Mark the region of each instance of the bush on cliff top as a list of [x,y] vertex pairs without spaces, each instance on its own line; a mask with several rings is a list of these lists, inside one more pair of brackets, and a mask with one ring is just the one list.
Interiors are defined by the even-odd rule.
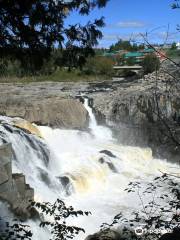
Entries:
[[153,73],[151,72],[158,71],[160,67],[160,61],[158,57],[154,54],[149,54],[146,56],[145,57],[142,62],[143,70],[144,70],[144,74]]

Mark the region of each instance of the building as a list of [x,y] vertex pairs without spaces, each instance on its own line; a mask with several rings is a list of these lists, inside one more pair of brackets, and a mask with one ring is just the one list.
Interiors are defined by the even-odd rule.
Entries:
[[142,50],[142,53],[145,55],[151,54],[155,52],[155,49],[153,48],[146,48]]
[[124,54],[124,56],[125,60],[130,59],[128,58],[135,59],[136,64],[137,63],[139,63],[143,60],[144,56],[144,53],[142,52],[128,52]]
[[177,42],[176,45],[177,49],[180,50],[180,42]]

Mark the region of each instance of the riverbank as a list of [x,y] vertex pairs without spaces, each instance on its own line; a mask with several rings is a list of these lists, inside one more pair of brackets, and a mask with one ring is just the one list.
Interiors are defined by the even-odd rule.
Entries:
[[46,75],[42,74],[41,75],[27,76],[18,77],[11,75],[2,77],[4,76],[1,76],[0,79],[0,83],[24,83],[24,84],[36,82],[83,82],[107,80],[109,79],[109,76],[107,75],[100,75],[86,74],[83,72],[79,70],[74,70],[68,71],[65,69],[59,69],[61,70],[56,70],[54,73]]

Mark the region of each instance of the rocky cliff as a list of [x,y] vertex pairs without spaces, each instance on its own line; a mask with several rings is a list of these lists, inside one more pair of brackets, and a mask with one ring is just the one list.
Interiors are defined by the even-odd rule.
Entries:
[[0,146],[0,199],[1,201],[5,201],[9,204],[11,209],[15,214],[23,219],[25,219],[31,216],[31,212],[26,208],[29,206],[30,202],[34,200],[34,191],[25,181],[25,176],[22,174],[16,174],[12,173],[12,169],[13,151],[11,145],[12,144],[5,144]]
[[[112,83],[117,89],[103,93],[98,92],[90,93],[90,96],[93,100],[93,108],[100,123],[104,123],[104,118],[108,124],[116,130],[115,133],[119,140],[124,144],[143,146],[149,146],[153,149],[154,155],[177,161],[180,160],[179,156],[180,150],[176,143],[172,141],[171,134],[168,129],[169,126],[176,134],[176,140],[180,141],[180,101],[179,92],[177,86],[173,90],[168,88],[167,85],[172,86],[171,82],[175,80],[169,74],[160,71],[157,77],[155,73],[145,76],[144,79],[138,79],[131,82],[125,79],[118,83]],[[158,115],[159,111],[162,118],[161,121]],[[168,123],[168,128],[163,122]]]
[[34,122],[39,123],[42,125],[49,125],[54,127],[65,128],[86,128],[88,120],[88,115],[86,110],[80,102],[74,98],[71,97],[69,93],[63,91],[64,86],[60,84],[40,83],[38,84],[28,84],[30,85],[16,84],[13,85],[9,84],[1,84],[0,87],[1,94],[0,101],[0,115],[3,115],[13,117],[20,117],[30,122]]

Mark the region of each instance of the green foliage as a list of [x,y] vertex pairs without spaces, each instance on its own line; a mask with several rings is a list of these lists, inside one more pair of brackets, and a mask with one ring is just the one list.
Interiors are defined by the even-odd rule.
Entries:
[[132,51],[137,51],[141,49],[144,49],[144,45],[143,44],[139,45],[138,45],[135,43],[131,44],[131,42],[129,41],[120,39],[117,43],[111,45],[110,48],[110,52],[115,51],[123,50]]
[[43,75],[29,76],[18,77],[14,76],[5,76],[0,78],[0,82],[3,83],[25,83],[23,84],[34,82],[50,82],[48,81],[57,82],[86,82],[98,80],[98,81],[102,80],[109,79],[109,76],[105,75],[100,75],[88,74],[83,71],[81,71],[78,69],[72,69],[71,71],[67,71],[69,70],[65,68],[59,68],[57,67],[56,71],[49,75],[44,75],[44,73],[41,74]]
[[176,43],[174,41],[171,46],[171,47],[172,50],[176,50],[177,48]]
[[64,240],[71,238],[72,239],[82,231],[85,232],[84,229],[75,226],[71,226],[67,225],[66,220],[67,218],[72,217],[76,217],[84,215],[85,215],[89,216],[90,212],[84,212],[80,210],[76,212],[72,206],[68,207],[65,204],[62,200],[58,199],[57,199],[55,203],[53,204],[47,202],[45,203],[34,202],[33,201],[32,206],[36,208],[47,216],[51,216],[51,220],[49,221],[43,221],[40,223],[40,227],[47,227],[50,231],[52,238],[52,239],[57,240],[59,239]]
[[142,62],[142,63],[144,74],[152,73],[153,72],[159,70],[160,66],[160,61],[158,57],[154,54],[150,54],[146,55]]
[[[92,213],[86,211],[84,212],[80,210],[78,211],[74,210],[73,206],[67,207],[65,204],[62,200],[58,199],[52,204],[48,202],[39,203],[41,202],[31,202],[31,207],[37,209],[39,213],[40,212],[44,214],[44,219],[46,219],[46,215],[51,220],[46,220],[40,222],[39,227],[45,227],[49,229],[51,240],[66,240],[70,238],[71,239],[73,238],[81,232],[85,232],[84,229],[74,226],[68,225],[66,221],[69,217],[76,217],[85,215],[87,216]],[[7,222],[5,223],[5,227],[2,227],[3,230],[0,230],[0,240],[31,240],[33,233],[29,230],[29,226],[24,224],[22,224],[16,220],[15,219],[16,223],[12,225],[11,225]]]
[[128,51],[132,50],[131,49],[131,45],[130,41],[124,41],[120,39],[118,42],[113,45],[110,46],[110,51],[127,50]]
[[107,50],[108,49],[102,48],[97,48],[95,49],[94,50],[96,55],[103,55]]
[[180,5],[179,0],[174,0],[174,3],[170,6],[172,6],[172,9],[176,9],[180,8]]
[[57,46],[61,49],[71,49],[71,54],[77,46],[81,49],[90,49],[98,43],[98,39],[102,39],[102,34],[99,29],[104,26],[104,18],[95,19],[94,21],[90,21],[84,25],[73,23],[75,24],[66,26],[64,23],[67,17],[74,11],[75,11],[81,15],[88,15],[94,8],[101,8],[105,6],[108,0],[83,0],[61,1],[62,0],[53,1],[49,0],[45,1],[31,0],[17,1],[19,0],[12,1],[2,0],[0,3],[0,30],[1,34],[0,43],[0,56],[3,57],[10,56],[10,57],[20,61],[23,68],[28,70],[34,74],[39,70],[44,63],[44,60],[49,58],[54,47]]
[[18,77],[39,76],[48,76],[51,78],[50,74],[51,75],[55,73],[57,69],[62,68],[60,69],[67,68],[71,70],[74,68],[82,70],[83,67],[86,61],[86,59],[90,54],[91,56],[94,54],[92,49],[80,49],[79,47],[75,47],[72,51],[69,49],[64,50],[58,49],[54,49],[48,59],[43,59],[43,61],[41,67],[38,71],[36,69],[35,73],[33,69],[27,62],[27,64],[25,68],[21,65],[20,61],[9,58],[8,57],[4,58],[0,58],[0,77]]
[[93,56],[94,55],[94,51],[90,48],[81,48],[77,46],[72,46],[74,47],[70,47],[62,51],[61,62],[61,67],[63,66],[68,67],[69,71],[74,67],[75,68],[80,68],[81,71],[86,62],[86,58],[89,56]]
[[17,60],[12,60],[8,58],[0,58],[0,76],[21,76],[23,70],[22,69],[20,65],[20,62]]
[[167,52],[167,56],[171,58],[180,58],[180,50],[178,49],[169,49]]
[[107,76],[111,76],[113,72],[113,61],[109,58],[105,57],[95,56],[96,57],[88,58],[86,63],[84,67],[84,71],[86,74],[103,75]]
[[[176,178],[177,177],[171,177],[166,174],[162,174],[164,175],[155,178],[145,186],[139,182],[131,182],[125,190],[128,194],[137,194],[141,205],[141,209],[133,211],[129,217],[127,217],[122,213],[117,214],[114,218],[112,224],[103,223],[101,226],[101,231],[107,231],[111,228],[117,225],[121,225],[123,239],[128,239],[135,240],[139,239],[144,240],[157,240],[163,235],[163,231],[166,230],[174,232],[180,228],[180,217],[179,213],[180,209],[180,185]],[[142,233],[139,237],[135,234],[135,229],[139,229]]]

